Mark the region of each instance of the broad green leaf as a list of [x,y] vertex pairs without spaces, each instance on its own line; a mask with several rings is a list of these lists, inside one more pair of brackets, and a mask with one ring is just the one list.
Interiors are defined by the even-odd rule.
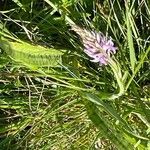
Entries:
[[60,66],[60,65],[62,62],[62,57],[63,53],[61,50],[57,50],[52,48],[46,48],[42,46],[37,45],[33,45],[25,42],[12,42],[4,40],[1,40],[0,47],[14,60],[20,62],[25,65],[35,67],[42,67],[46,66],[55,67]]
[[131,27],[131,21],[130,23],[131,19],[129,19],[131,14],[129,10],[127,8],[126,12],[127,10],[126,14],[126,18],[127,30],[127,38],[129,50],[130,58],[131,67],[133,74],[134,72],[136,61],[136,59],[135,52],[133,39]]

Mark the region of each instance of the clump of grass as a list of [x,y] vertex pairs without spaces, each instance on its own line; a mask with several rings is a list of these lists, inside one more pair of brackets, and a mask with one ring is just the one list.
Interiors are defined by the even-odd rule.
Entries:
[[[0,148],[3,149],[96,149],[115,149],[124,150],[137,149],[142,150],[149,148],[149,130],[150,126],[149,119],[149,86],[150,76],[149,69],[150,65],[149,60],[149,33],[150,29],[148,25],[150,21],[149,16],[150,12],[149,8],[150,4],[148,0],[131,2],[104,0],[103,2],[95,1],[71,1],[67,0],[59,1],[49,1],[45,0],[40,2],[30,1],[25,2],[17,1],[3,1],[2,8],[0,12],[2,17],[0,24],[0,36],[10,41],[25,41],[22,47],[16,44],[13,50],[29,54],[34,51],[44,58],[47,49],[49,52],[56,47],[58,51],[62,49],[66,50],[64,55],[58,66],[38,64],[37,67],[31,67],[31,62],[30,58],[17,55],[12,60],[9,53],[5,53],[8,49],[5,47],[1,46],[0,67],[0,103],[1,113],[0,118],[1,122],[0,127]],[[121,84],[124,89],[122,93],[112,99],[111,96],[119,92],[118,80],[109,66],[100,66],[90,61],[83,51],[82,41],[70,28],[70,24],[75,24],[89,31],[95,30],[100,31],[105,35],[113,38],[118,48],[118,52],[114,57],[120,69],[122,76],[122,80]],[[35,66],[40,60],[37,56],[33,61]],[[27,41],[31,45],[25,47]],[[5,43],[1,40],[1,45]]]

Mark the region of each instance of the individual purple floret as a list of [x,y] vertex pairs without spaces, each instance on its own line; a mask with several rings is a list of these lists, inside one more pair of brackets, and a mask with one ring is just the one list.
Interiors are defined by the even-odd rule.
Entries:
[[117,49],[117,47],[115,47],[113,42],[112,39],[105,36],[101,33],[94,32],[90,32],[77,26],[73,26],[72,29],[79,34],[82,39],[84,47],[85,48],[84,51],[88,56],[92,58],[91,62],[97,62],[101,65],[106,65],[110,62],[109,61],[111,54],[115,54]]

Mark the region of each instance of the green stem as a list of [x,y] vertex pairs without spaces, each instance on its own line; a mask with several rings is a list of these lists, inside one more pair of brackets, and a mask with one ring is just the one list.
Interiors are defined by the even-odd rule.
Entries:
[[109,63],[110,61],[110,66],[114,74],[118,84],[119,88],[120,89],[118,94],[116,94],[112,95],[109,99],[114,99],[118,98],[124,94],[125,92],[125,90],[122,78],[121,68],[120,67],[114,60],[110,59]]

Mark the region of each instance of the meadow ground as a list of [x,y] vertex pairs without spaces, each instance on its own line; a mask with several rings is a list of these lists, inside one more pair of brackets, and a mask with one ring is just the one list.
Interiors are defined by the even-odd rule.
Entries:
[[92,0],[41,0],[37,1],[33,0],[2,0],[0,3],[0,150],[99,150],[150,150],[150,54],[150,0]]

